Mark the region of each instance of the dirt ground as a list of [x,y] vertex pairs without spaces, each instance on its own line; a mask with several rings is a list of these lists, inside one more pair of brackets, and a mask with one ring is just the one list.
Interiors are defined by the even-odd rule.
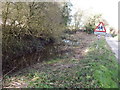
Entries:
[[[69,40],[69,42],[64,42],[66,43],[60,46],[62,47],[60,51],[61,55],[60,57],[62,57],[61,60],[57,61],[57,60],[53,62],[48,64],[49,63],[44,62],[35,64],[36,65],[33,65],[22,70],[13,74],[11,79],[10,77],[9,79],[9,83],[6,79],[4,82],[4,86],[2,87],[7,88],[5,87],[10,88],[23,88],[27,87],[27,84],[24,82],[23,82],[16,78],[16,76],[23,75],[25,74],[23,73],[28,73],[28,71],[33,70],[33,69],[38,71],[39,72],[45,72],[50,75],[51,73],[52,72],[57,70],[64,71],[64,69],[69,68],[73,68],[73,67],[78,65],[78,63],[72,63],[71,59],[72,61],[73,59],[77,61],[78,60],[82,60],[84,57],[87,51],[87,49],[91,43],[92,41],[93,43],[96,39],[96,36],[92,34],[87,34],[84,32],[76,32],[75,34],[71,34],[66,37],[66,40]],[[25,78],[24,76],[22,77]]]
[[[71,35],[66,39],[72,40],[74,42],[75,40],[75,43],[71,44],[72,45],[67,44],[64,46],[62,47],[65,47],[61,49],[64,51],[65,51],[65,50],[69,52],[63,53],[63,55],[67,55],[65,56],[69,55],[69,59],[70,58],[80,59],[84,57],[86,51],[85,51],[87,48],[87,46],[88,48],[91,43],[92,42],[96,40],[96,36],[92,34],[87,34],[84,32],[76,32],[76,34]],[[68,51],[70,50],[71,52]]]

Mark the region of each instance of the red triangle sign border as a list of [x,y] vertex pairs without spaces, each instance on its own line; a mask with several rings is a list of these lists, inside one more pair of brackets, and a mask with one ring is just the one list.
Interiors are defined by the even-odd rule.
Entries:
[[[94,32],[106,32],[106,29],[103,22],[100,22],[98,26],[94,29]],[[96,30],[100,25],[101,23],[104,29],[104,31]]]

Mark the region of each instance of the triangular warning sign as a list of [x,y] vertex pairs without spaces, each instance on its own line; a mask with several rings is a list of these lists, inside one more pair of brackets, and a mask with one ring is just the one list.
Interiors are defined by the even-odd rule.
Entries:
[[106,29],[103,22],[100,22],[98,26],[95,28],[94,32],[106,32]]

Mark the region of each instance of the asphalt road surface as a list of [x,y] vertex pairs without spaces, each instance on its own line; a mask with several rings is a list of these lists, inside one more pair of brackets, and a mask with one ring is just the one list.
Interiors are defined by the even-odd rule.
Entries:
[[108,44],[111,48],[116,57],[117,58],[119,63],[120,63],[120,56],[119,58],[120,50],[118,48],[120,44],[120,42],[118,42],[118,38],[116,36],[115,38],[111,37],[105,37]]

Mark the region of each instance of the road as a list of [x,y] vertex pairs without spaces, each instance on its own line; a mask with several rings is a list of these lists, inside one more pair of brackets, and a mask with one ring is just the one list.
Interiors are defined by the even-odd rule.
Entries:
[[120,45],[120,42],[118,42],[118,38],[116,36],[115,38],[111,37],[105,37],[108,44],[111,48],[113,52],[114,53],[115,53],[116,58],[117,58],[119,63],[120,63],[120,59],[119,56],[120,50],[118,50],[118,45]]

